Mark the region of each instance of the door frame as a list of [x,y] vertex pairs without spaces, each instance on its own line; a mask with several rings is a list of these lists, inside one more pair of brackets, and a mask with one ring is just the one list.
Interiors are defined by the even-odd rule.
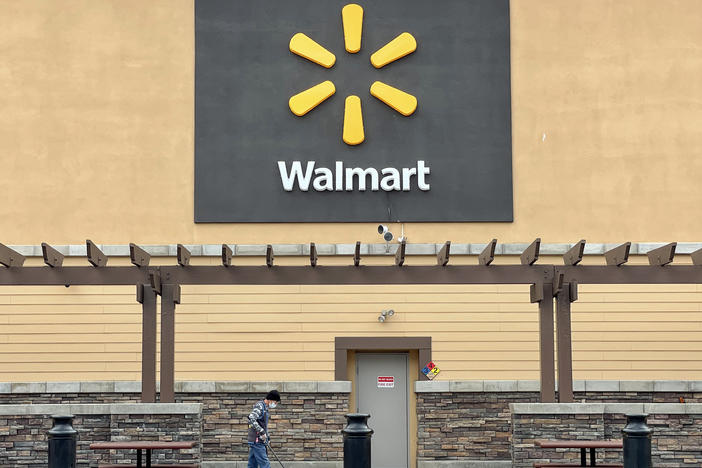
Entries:
[[339,381],[343,381],[347,380],[347,363],[349,351],[361,352],[384,351],[406,352],[416,350],[418,354],[417,380],[429,380],[421,371],[426,363],[431,360],[431,337],[335,337],[335,380]]

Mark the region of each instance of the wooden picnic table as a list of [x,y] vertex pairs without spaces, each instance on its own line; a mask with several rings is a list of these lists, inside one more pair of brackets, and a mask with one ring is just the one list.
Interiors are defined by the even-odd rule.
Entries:
[[[95,450],[137,450],[137,458],[136,467],[152,467],[151,460],[151,454],[152,450],[157,450],[161,449],[170,450],[189,449],[195,447],[195,442],[189,441],[163,442],[155,441],[124,441],[120,442],[98,442],[90,444],[90,449]],[[142,450],[146,450],[146,465],[142,465]],[[183,465],[186,466],[194,466],[192,465]]]
[[[581,452],[581,461],[580,466],[587,466],[587,460],[586,453],[589,448],[590,454],[590,466],[613,467],[618,467],[623,465],[596,465],[596,449],[600,448],[605,449],[621,449],[623,445],[621,440],[546,440],[542,441],[536,441],[536,445],[542,448],[579,448]],[[552,464],[538,464],[535,466],[578,466],[576,465]]]

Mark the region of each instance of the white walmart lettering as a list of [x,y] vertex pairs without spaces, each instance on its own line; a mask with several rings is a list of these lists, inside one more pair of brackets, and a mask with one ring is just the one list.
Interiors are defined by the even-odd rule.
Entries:
[[277,161],[283,188],[286,191],[300,190],[306,192],[310,190],[310,183],[314,191],[375,191],[412,191],[412,178],[416,177],[416,187],[422,191],[429,191],[431,187],[427,180],[427,176],[430,175],[430,167],[425,165],[425,161],[419,160],[415,167],[405,168],[397,168],[389,167],[379,170],[375,168],[344,168],[343,162],[336,160],[334,170],[324,167],[316,167],[316,161],[307,161],[304,170],[302,162],[298,161],[291,162],[289,170],[286,161]]

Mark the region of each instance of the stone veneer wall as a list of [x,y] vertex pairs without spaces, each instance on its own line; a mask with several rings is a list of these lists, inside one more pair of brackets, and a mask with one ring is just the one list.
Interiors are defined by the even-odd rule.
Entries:
[[[341,431],[345,425],[348,408],[348,394],[322,393],[285,393],[283,403],[271,412],[269,424],[271,443],[277,455],[284,461],[343,461],[343,443]],[[177,394],[177,401],[203,403],[203,421],[202,444],[203,460],[212,461],[221,461],[246,460],[248,456],[247,434],[248,426],[246,419],[252,408],[254,403],[262,398],[261,394],[241,393],[210,393],[206,394]]]
[[69,404],[63,405],[0,405],[0,467],[46,467],[48,460],[48,431],[52,425],[51,414],[68,413],[75,415],[73,426],[78,431],[77,466],[82,467],[95,466],[99,463],[118,463],[136,460],[134,452],[123,451],[89,450],[89,444],[95,442],[130,440],[157,441],[173,441],[184,440],[197,442],[193,449],[174,451],[154,451],[153,460],[159,463],[200,462],[201,404],[162,404],[157,405],[151,404]]
[[[176,401],[202,403],[202,461],[241,461],[246,459],[246,416],[254,402],[272,388],[280,389],[285,403],[272,413],[270,423],[275,451],[285,461],[302,460],[324,462],[338,462],[343,459],[343,446],[340,431],[344,427],[351,382],[176,382]],[[416,382],[418,427],[417,454],[420,464],[467,460],[510,460],[512,456],[511,403],[534,403],[539,401],[538,381],[444,381]],[[98,403],[139,402],[140,382],[65,382],[61,383],[0,383],[0,403]],[[682,397],[685,402],[702,402],[702,382],[634,381],[575,381],[575,399],[590,402],[611,402],[678,403]]]
[[514,392],[476,393],[417,393],[418,431],[417,440],[418,460],[457,460],[461,459],[480,460],[509,459],[511,444],[509,403],[538,401],[538,394],[525,392],[521,393]]
[[[349,382],[176,382],[176,403],[196,403],[202,405],[201,416],[202,426],[198,433],[198,439],[201,443],[202,461],[246,461],[248,454],[246,419],[254,403],[262,398],[269,389],[278,388],[283,396],[283,404],[271,412],[270,427],[273,446],[280,459],[290,461],[337,462],[343,460],[343,444],[341,431],[345,424],[345,416],[349,411],[348,399],[351,386]],[[93,403],[136,403],[141,399],[139,382],[66,382],[62,383],[16,383],[0,388],[0,403],[25,405]],[[40,431],[35,422],[26,430],[33,430],[36,436]],[[41,441],[45,451],[46,435],[44,429]],[[76,430],[83,420],[79,418],[76,422]],[[22,424],[28,424],[23,420],[17,420]],[[0,466],[4,466],[0,455]]]
[[[578,463],[580,451],[573,449],[542,449],[534,445],[536,440],[621,439],[621,429],[627,424],[625,414],[649,414],[648,424],[654,431],[652,441],[653,466],[658,468],[691,466],[698,467],[702,465],[702,403],[653,403],[610,403],[542,404],[510,404],[512,415],[512,462],[514,468],[532,467],[534,462],[554,462],[566,460],[572,463]],[[622,463],[622,450],[598,450],[598,463]]]
[[[513,443],[511,430],[512,418],[510,403],[535,403],[539,401],[539,386],[537,381],[442,381],[416,382],[418,422],[418,461],[455,460],[510,460]],[[679,403],[681,398],[686,402],[702,402],[702,381],[575,381],[574,386],[574,397],[577,401],[604,402]]]

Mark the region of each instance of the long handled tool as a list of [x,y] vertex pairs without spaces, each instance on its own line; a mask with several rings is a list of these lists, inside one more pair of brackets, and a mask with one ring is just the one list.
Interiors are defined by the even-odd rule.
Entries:
[[266,440],[265,442],[264,442],[267,448],[269,449],[276,459],[281,466],[282,468],[286,468],[273,450],[269,443],[267,439]]

